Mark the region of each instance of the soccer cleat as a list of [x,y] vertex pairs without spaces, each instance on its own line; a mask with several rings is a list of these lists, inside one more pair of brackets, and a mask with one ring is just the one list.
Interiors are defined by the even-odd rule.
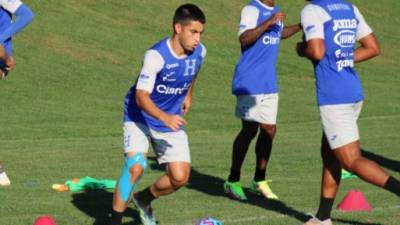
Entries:
[[139,212],[141,221],[143,225],[156,225],[156,220],[153,214],[152,210],[151,205],[143,206],[137,198],[137,197],[135,194],[132,199],[133,199],[133,203],[134,203]]
[[333,225],[332,221],[330,220],[332,219],[327,219],[322,221],[317,218],[314,216],[305,223],[302,225]]
[[265,198],[270,199],[278,199],[278,196],[272,192],[272,191],[268,184],[268,183],[273,181],[269,180],[265,180],[263,181],[258,181],[260,182],[252,181],[250,184],[250,189],[249,187],[250,192],[251,192],[258,195],[263,195]]
[[5,171],[1,168],[2,171],[0,171],[0,186],[7,186],[11,184],[11,183]]
[[247,198],[245,194],[241,185],[240,181],[236,182],[232,182],[226,181],[224,184],[224,189],[225,193],[229,195],[229,197],[235,200],[247,200]]

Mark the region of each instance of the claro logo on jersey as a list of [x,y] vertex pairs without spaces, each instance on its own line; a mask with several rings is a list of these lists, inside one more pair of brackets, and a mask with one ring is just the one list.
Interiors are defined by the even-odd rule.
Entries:
[[156,86],[156,91],[159,93],[169,95],[180,95],[182,94],[189,89],[190,85],[190,83],[186,83],[182,86],[184,87],[170,87],[164,84],[161,84]]
[[280,37],[276,37],[268,35],[267,35],[265,36],[264,36],[262,40],[265,45],[278,45],[280,42]]

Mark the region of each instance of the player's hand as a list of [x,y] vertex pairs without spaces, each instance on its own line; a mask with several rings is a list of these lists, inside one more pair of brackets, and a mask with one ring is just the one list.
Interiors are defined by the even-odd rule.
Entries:
[[184,115],[186,115],[190,109],[192,105],[192,99],[188,97],[184,100],[184,101],[182,105],[181,109]]
[[179,130],[181,126],[186,125],[187,123],[181,116],[177,115],[171,115],[167,114],[161,118],[161,120],[165,125],[174,131],[178,131]]
[[299,56],[301,57],[305,57],[305,52],[307,45],[307,43],[303,41],[302,42],[298,42],[296,46],[296,51],[298,55]]
[[281,12],[278,12],[276,13],[269,19],[271,23],[271,24],[275,24],[281,21],[283,21],[286,17],[285,13]]
[[14,69],[16,64],[15,61],[14,57],[10,56],[8,56],[5,62],[6,66],[6,68],[9,72],[10,71]]

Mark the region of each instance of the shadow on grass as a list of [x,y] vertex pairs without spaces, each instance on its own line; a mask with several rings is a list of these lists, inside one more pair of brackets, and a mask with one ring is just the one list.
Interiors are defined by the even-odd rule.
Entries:
[[[223,184],[225,180],[211,175],[203,174],[192,167],[191,176],[187,188],[199,191],[206,194],[214,196],[226,196],[223,190]],[[269,200],[267,201],[258,196],[250,194],[246,197],[248,197],[248,201],[240,201],[241,203],[246,204],[254,205],[262,208],[295,218],[300,221],[306,221],[309,217],[308,215],[293,208],[287,205],[283,202],[278,200]],[[250,191],[246,188],[243,190],[248,193]]]
[[[84,192],[74,193],[72,196],[72,204],[77,208],[88,216],[95,219],[94,225],[107,225],[109,222],[109,215],[111,211],[111,207],[112,203],[113,193],[105,190],[87,190]],[[141,224],[138,213],[134,209],[129,208],[124,212],[124,217],[128,217],[133,218],[133,221],[128,222],[123,225],[137,225]]]
[[333,222],[348,223],[346,224],[357,225],[384,225],[380,223],[367,223],[355,221],[350,220],[336,219],[332,219]]
[[364,157],[369,159],[377,163],[381,166],[390,170],[400,173],[400,161],[395,160],[384,157],[385,156],[378,155],[368,150],[362,149],[362,154]]
[[[193,168],[192,168],[191,172],[191,176],[188,185],[185,187],[213,196],[226,196],[223,190],[223,184],[226,180],[210,175],[204,174]],[[251,194],[247,195],[248,199],[247,201],[239,201],[244,204],[248,204],[256,206],[287,216],[292,217],[296,219],[302,223],[306,221],[311,217],[309,215],[303,212],[299,211],[283,202],[278,200],[266,200],[262,197]],[[333,219],[333,220],[344,224],[359,225],[382,225],[375,223],[368,223],[342,219]],[[248,188],[244,188],[245,193],[249,193]]]
[[[109,221],[109,215],[112,203],[113,193],[105,190],[86,190],[86,191],[72,194],[72,204],[81,211],[85,213],[86,215],[95,219],[94,225],[107,225]],[[186,188],[187,188],[207,194],[211,196],[226,197],[226,195],[223,190],[223,184],[225,180],[215,176],[202,173],[194,168],[192,167],[190,179]],[[310,216],[291,207],[279,200],[270,200],[266,201],[265,199],[255,195],[250,194],[247,201],[239,201],[242,203],[252,205],[287,216],[292,217],[301,222],[307,221],[310,217]],[[130,208],[128,208],[123,216],[133,218],[133,220],[123,225],[141,225],[137,211]],[[359,225],[382,225],[378,223],[367,223],[350,220],[338,219],[333,219],[333,221],[339,222],[344,224]],[[159,165],[156,161],[156,157],[148,157],[150,170],[158,170],[163,171],[164,167]],[[245,188],[245,192],[249,193],[248,188]]]

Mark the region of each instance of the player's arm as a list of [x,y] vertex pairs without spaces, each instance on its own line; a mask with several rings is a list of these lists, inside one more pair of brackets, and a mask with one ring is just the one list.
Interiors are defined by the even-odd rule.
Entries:
[[284,26],[283,30],[282,31],[281,38],[284,39],[288,38],[292,36],[298,32],[301,31],[302,28],[301,23],[299,23],[294,25],[288,26]]
[[374,34],[370,34],[365,37],[359,40],[360,46],[355,50],[354,55],[354,62],[358,63],[359,62],[365,61],[379,55],[380,51],[379,45],[376,39]]
[[190,109],[192,105],[193,93],[193,91],[197,76],[197,73],[193,79],[192,83],[189,88],[188,92],[184,100],[181,108],[184,115],[186,115]]
[[354,62],[358,63],[372,58],[378,55],[379,55],[380,51],[379,45],[377,40],[372,30],[366,22],[364,18],[356,6],[353,5],[354,9],[354,12],[359,22],[356,35],[360,45],[355,51],[354,54]]
[[20,31],[26,26],[33,21],[34,16],[33,13],[29,7],[18,0],[11,0],[9,1],[2,1],[2,5],[1,6],[14,15],[15,15],[16,18],[12,25],[10,26],[2,32],[0,34],[0,42],[4,42],[6,40],[10,38],[15,34]]
[[246,31],[240,35],[239,40],[241,44],[241,46],[247,46],[252,44],[257,41],[258,38],[270,27],[281,21],[285,18],[285,14],[282,12],[278,12],[271,16],[271,18],[265,21],[261,24],[255,28]]
[[319,61],[320,60],[324,57],[325,53],[325,46],[324,39],[310,39],[310,40],[306,42],[306,44],[302,47],[304,56],[311,60],[315,61]]
[[186,124],[186,122],[181,116],[177,115],[171,115],[166,113],[157,107],[150,97],[150,93],[148,91],[144,90],[137,89],[136,92],[136,99],[135,99],[138,106],[144,111],[155,118],[163,122],[166,126],[170,128],[174,131],[178,131],[181,126]]
[[322,59],[325,54],[324,31],[324,23],[329,19],[329,15],[326,14],[322,9],[312,5],[308,5],[302,10],[301,15],[301,22],[303,29],[304,34],[303,36],[303,40],[297,44],[297,51],[298,55],[302,57],[306,57],[313,61],[318,61]]
[[168,127],[174,131],[176,131],[183,125],[187,123],[181,116],[177,115],[170,115],[166,113],[159,108],[155,104],[150,97],[153,90],[157,74],[162,69],[164,64],[164,60],[158,52],[154,50],[150,50],[146,52],[144,60],[142,69],[136,85],[136,89],[135,100],[138,106],[144,111],[148,114],[161,121]]
[[284,18],[284,13],[279,13],[275,14],[268,20],[258,26],[257,25],[258,18],[260,12],[256,7],[252,6],[247,6],[242,9],[240,22],[239,35],[239,41],[242,46],[247,46],[252,44],[257,41],[257,40],[268,28],[276,23],[280,20]]
[[8,57],[8,56],[5,49],[3,45],[0,44],[0,60],[6,61]]
[[14,69],[15,65],[15,61],[13,57],[7,54],[7,51],[5,47],[1,44],[0,45],[0,60],[3,60],[5,62],[6,68],[4,68],[8,71],[10,71]]

